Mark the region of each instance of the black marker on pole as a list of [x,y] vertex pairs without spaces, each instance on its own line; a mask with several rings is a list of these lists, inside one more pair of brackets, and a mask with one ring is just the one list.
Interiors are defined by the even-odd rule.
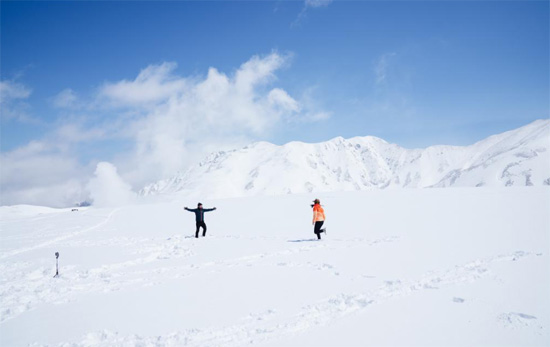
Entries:
[[58,265],[59,252],[57,252],[55,253],[56,259],[56,273],[54,277],[54,278],[59,276]]

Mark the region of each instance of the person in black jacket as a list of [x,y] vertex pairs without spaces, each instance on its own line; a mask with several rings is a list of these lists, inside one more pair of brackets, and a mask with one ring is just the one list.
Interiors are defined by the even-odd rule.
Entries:
[[199,202],[196,209],[190,209],[186,207],[184,207],[184,209],[190,212],[194,212],[196,217],[196,233],[195,237],[198,238],[199,236],[199,230],[201,226],[203,229],[203,236],[204,238],[207,230],[207,227],[204,221],[204,213],[216,210],[216,207],[209,209],[203,209],[203,205]]

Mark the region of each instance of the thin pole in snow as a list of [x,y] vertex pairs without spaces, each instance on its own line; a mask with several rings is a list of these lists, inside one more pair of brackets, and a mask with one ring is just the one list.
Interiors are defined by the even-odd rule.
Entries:
[[54,278],[59,276],[59,271],[58,271],[59,269],[58,264],[59,252],[57,252],[55,253],[56,259],[56,273],[54,277]]

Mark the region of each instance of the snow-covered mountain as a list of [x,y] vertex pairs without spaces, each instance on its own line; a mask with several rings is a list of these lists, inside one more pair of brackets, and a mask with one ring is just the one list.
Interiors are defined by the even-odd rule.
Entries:
[[533,186],[550,185],[550,119],[536,121],[518,129],[495,135],[469,146],[433,146],[423,149],[407,149],[372,136],[345,139],[338,137],[329,141],[315,144],[292,142],[279,146],[265,142],[259,142],[238,150],[211,154],[204,161],[173,177],[150,185],[141,190],[140,195],[180,193],[189,196],[198,196],[211,198],[315,192],[361,190],[372,188],[403,187],[498,186]]

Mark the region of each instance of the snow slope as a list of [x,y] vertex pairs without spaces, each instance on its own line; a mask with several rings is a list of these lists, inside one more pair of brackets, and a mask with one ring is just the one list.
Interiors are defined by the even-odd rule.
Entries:
[[295,193],[362,190],[373,188],[400,187],[499,186],[535,186],[550,185],[550,119],[536,121],[518,129],[490,137],[473,145],[464,147],[452,146],[434,146],[423,149],[406,149],[374,137],[358,137],[350,139],[336,138],[328,142],[313,144],[294,142],[279,146],[264,142],[260,142],[238,150],[214,153],[204,161],[184,172],[141,189],[141,195],[171,194],[176,193],[181,195],[214,198]]
[[[194,239],[194,215],[181,209],[196,204],[195,199],[106,209],[92,207],[76,212],[45,213],[32,207],[0,208],[0,346],[240,346],[447,345],[470,346],[479,345],[550,346],[550,196],[548,187],[481,188],[377,190],[319,194],[327,215],[328,234],[317,242],[312,234],[310,201],[316,196],[306,194],[203,200],[205,207],[217,206],[218,210],[205,215],[209,230],[206,238]],[[55,279],[55,252],[60,252],[60,277]]]

